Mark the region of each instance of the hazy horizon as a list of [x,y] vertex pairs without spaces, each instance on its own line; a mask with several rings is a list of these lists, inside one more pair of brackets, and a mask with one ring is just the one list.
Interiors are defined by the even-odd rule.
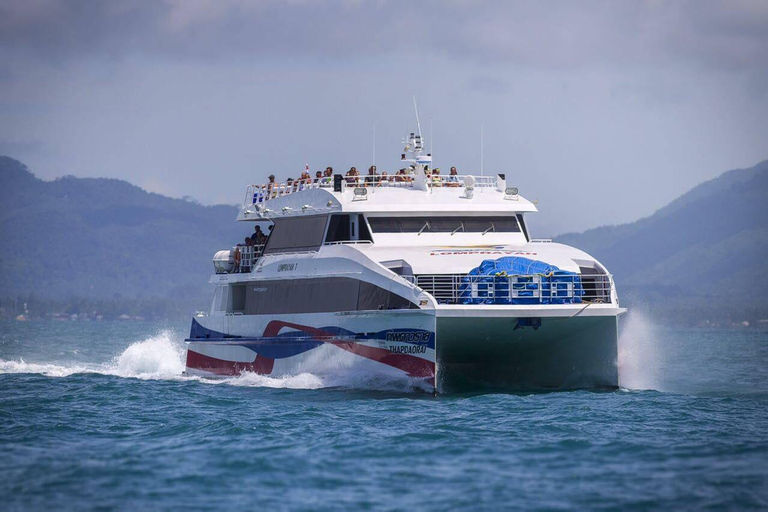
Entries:
[[373,126],[376,132],[376,165],[387,171],[397,168],[403,133],[415,129],[412,96],[417,95],[427,145],[434,145],[435,165],[477,175],[480,161],[480,126],[484,127],[485,172],[505,172],[527,198],[540,200],[536,235],[545,236],[634,220],[650,214],[691,188],[730,169],[750,167],[768,157],[768,4],[759,1],[530,3],[526,2],[380,2],[174,1],[140,4],[42,0],[22,3],[0,0],[0,116],[0,152],[21,161],[43,180],[65,175],[120,178],[154,192],[175,197],[190,196],[205,204],[239,203],[246,184],[264,180],[268,174],[296,177],[307,163],[315,170],[330,165],[342,173],[352,165],[365,169],[372,161]]

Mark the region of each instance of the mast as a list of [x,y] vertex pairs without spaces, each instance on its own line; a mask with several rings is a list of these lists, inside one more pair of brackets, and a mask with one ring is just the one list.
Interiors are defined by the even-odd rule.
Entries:
[[484,127],[482,123],[481,126],[480,149],[480,172],[481,176],[484,176]]
[[409,136],[402,141],[405,145],[404,152],[401,157],[401,161],[410,163],[414,170],[414,187],[427,191],[426,170],[431,167],[432,159],[432,154],[421,154],[424,150],[424,142],[422,136],[415,94],[413,98],[417,125],[417,133],[411,132]]

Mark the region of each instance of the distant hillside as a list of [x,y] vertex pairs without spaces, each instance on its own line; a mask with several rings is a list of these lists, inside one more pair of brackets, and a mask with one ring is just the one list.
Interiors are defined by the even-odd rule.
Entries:
[[228,247],[241,240],[252,227],[234,221],[238,210],[233,206],[204,206],[147,192],[126,182],[113,179],[85,179],[66,177],[49,182],[38,180],[22,163],[7,157],[0,158],[0,298],[26,294],[55,300],[74,296],[97,298],[183,298],[208,297],[207,281],[212,270],[211,257],[216,250]]
[[[211,295],[207,281],[212,270],[212,253],[242,240],[252,227],[234,221],[238,209],[233,206],[207,206],[150,193],[121,180],[65,177],[49,182],[37,179],[21,162],[0,156],[0,301],[21,296],[60,301],[75,297],[108,300],[116,312],[127,304],[154,304],[151,309],[158,309],[165,299],[175,301],[174,312],[193,304],[204,307]],[[649,217],[630,224],[603,227],[576,234],[561,235],[557,240],[583,249],[603,261],[615,277],[624,304],[636,305],[644,303],[671,316],[681,313],[710,318],[722,314],[732,318],[768,318],[768,160],[750,169],[731,171],[698,186]]]
[[766,309],[768,302],[768,160],[752,168],[729,171],[717,178],[701,184],[650,216],[633,223],[592,229],[581,234],[568,234],[558,237],[556,241],[579,247],[601,260],[615,276],[620,291],[638,301],[686,304],[696,307],[709,302],[725,309],[734,307]]

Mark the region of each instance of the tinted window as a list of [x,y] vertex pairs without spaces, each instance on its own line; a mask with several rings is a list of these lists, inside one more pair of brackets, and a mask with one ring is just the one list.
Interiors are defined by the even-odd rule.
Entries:
[[397,233],[401,232],[396,218],[382,217],[369,217],[368,220],[372,230],[375,232],[384,233]]
[[364,218],[361,214],[332,214],[330,220],[327,234],[325,243],[355,241],[373,241]]
[[269,237],[265,251],[266,254],[278,252],[295,251],[305,251],[318,249],[322,242],[327,216],[313,216],[311,217],[299,217],[278,219],[274,220],[274,225],[271,233]]
[[456,217],[446,217],[442,218],[431,218],[429,221],[429,232],[446,232],[450,233],[456,231],[462,231],[463,227],[461,219]]
[[380,233],[408,233],[429,232],[472,232],[476,233],[491,232],[521,232],[516,216],[480,217],[440,216],[442,217],[369,217],[369,222],[373,231]]
[[346,241],[350,240],[350,222],[349,215],[332,215],[330,220],[326,242],[333,242]]
[[427,219],[419,217],[408,217],[396,219],[398,224],[401,232],[413,232],[428,231],[428,227],[425,227],[427,223]]
[[418,309],[416,305],[404,298],[378,286],[352,278],[333,277],[306,279],[265,281],[250,283],[246,286],[234,284],[233,288],[242,288],[245,292],[245,300],[244,313],[251,315],[332,312],[346,311],[392,309]]
[[526,240],[530,241],[530,237],[527,230],[524,220],[523,215],[521,214],[517,214],[518,222],[522,230],[522,231],[526,238]]
[[233,285],[231,290],[232,294],[231,303],[233,313],[234,312],[243,312],[246,307],[246,285]]

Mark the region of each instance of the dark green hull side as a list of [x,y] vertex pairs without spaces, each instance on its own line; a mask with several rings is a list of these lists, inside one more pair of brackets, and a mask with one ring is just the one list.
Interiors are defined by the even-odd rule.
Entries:
[[518,318],[495,318],[437,317],[437,355],[438,389],[440,393],[465,392],[491,390],[518,391],[541,391],[587,389],[616,389],[619,383],[617,360],[617,317],[613,316],[566,318],[542,318],[539,328],[527,327],[514,328],[518,325]]

